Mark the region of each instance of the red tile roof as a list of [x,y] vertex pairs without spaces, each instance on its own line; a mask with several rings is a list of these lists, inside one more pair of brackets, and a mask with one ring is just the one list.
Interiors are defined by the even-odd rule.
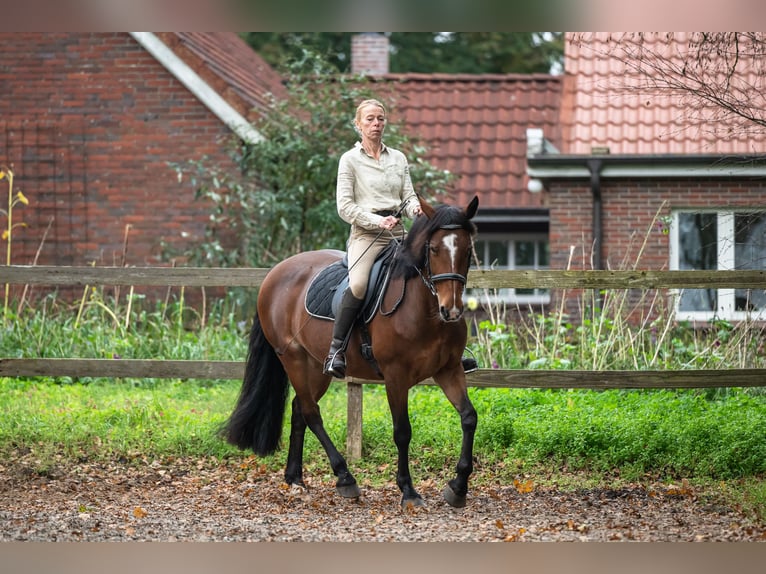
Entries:
[[267,107],[271,93],[281,98],[287,95],[281,76],[241,38],[234,32],[178,32],[174,33],[160,33],[156,35],[245,117],[252,120]]
[[427,159],[434,165],[458,175],[453,196],[456,203],[466,203],[476,194],[480,194],[483,208],[542,208],[543,195],[527,192],[526,161],[526,128],[542,128],[548,140],[557,146],[559,142],[558,120],[561,92],[561,77],[548,75],[519,75],[387,74],[375,80],[387,82],[394,93],[390,114],[391,123],[402,122],[405,130],[423,142],[428,148]]
[[[589,154],[593,146],[607,146],[611,153],[632,154],[762,153],[766,151],[766,132],[747,132],[733,125],[731,120],[724,122],[716,121],[717,108],[692,106],[685,96],[625,88],[642,81],[624,64],[626,43],[621,33],[567,33],[565,46],[566,104],[562,110],[563,153]],[[662,51],[666,59],[678,61],[687,48],[689,33],[673,33],[673,41],[667,42],[664,34],[645,34],[645,48]]]

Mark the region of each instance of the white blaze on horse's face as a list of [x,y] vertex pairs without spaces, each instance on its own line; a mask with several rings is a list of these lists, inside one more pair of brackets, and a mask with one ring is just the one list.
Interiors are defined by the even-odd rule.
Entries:
[[[451,305],[440,304],[442,318],[446,321],[450,322],[459,320],[463,313],[462,299],[463,285],[456,281],[449,281],[448,284],[452,286],[451,298],[452,297]],[[442,243],[449,254],[450,264],[450,273],[459,273],[457,267],[458,245],[458,236],[454,232],[443,236]]]

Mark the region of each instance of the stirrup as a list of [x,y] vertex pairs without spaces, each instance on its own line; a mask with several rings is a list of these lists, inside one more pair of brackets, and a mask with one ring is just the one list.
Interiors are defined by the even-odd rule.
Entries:
[[339,379],[344,379],[346,372],[345,354],[343,349],[338,349],[331,353],[326,357],[323,369],[323,374],[330,375]]
[[472,355],[469,357],[462,357],[461,362],[462,366],[465,373],[471,373],[477,371],[479,367],[477,361],[470,350],[468,349],[465,350]]
[[465,357],[461,359],[462,366],[465,373],[471,373],[477,371],[479,367],[477,362],[474,358],[470,357]]

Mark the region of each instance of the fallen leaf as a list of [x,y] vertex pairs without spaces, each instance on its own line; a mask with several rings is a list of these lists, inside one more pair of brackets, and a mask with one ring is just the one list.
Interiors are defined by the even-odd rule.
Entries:
[[133,516],[140,519],[146,517],[148,513],[142,507],[138,506],[136,506],[133,511]]
[[518,479],[514,479],[513,485],[519,493],[528,493],[534,491],[534,484],[532,480],[527,480],[523,482],[519,481]]

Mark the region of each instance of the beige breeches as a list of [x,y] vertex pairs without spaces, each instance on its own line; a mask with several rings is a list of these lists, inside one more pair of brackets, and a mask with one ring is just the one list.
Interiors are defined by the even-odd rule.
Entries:
[[349,265],[349,288],[356,299],[364,299],[371,269],[377,256],[391,241],[393,237],[401,238],[403,230],[398,224],[393,230],[381,233],[377,231],[374,232],[353,228],[348,241],[347,246]]

